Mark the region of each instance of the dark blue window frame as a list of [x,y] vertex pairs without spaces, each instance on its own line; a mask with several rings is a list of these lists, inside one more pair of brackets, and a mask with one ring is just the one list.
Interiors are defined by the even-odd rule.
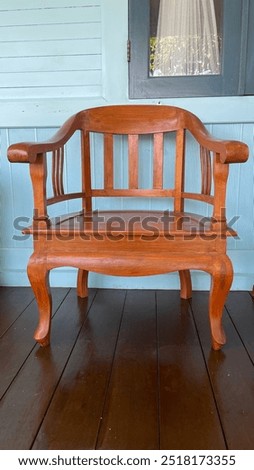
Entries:
[[223,0],[222,27],[221,75],[172,77],[150,77],[149,70],[150,16],[150,0],[129,0],[129,38],[131,51],[129,65],[129,95],[130,99],[143,98],[162,98],[242,95],[254,93],[254,36],[253,32],[254,24],[254,0]]

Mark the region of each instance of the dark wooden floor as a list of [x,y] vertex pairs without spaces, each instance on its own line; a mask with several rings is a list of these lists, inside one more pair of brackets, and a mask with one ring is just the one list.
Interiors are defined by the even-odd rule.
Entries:
[[0,449],[250,449],[254,449],[254,303],[248,292],[232,292],[226,305],[224,321],[228,341],[222,352],[211,351],[207,311],[208,307],[208,293],[195,292],[191,302],[179,300],[179,292],[165,291],[90,290],[89,300],[77,299],[74,289],[53,289],[54,311],[51,347],[43,349],[37,346],[32,338],[37,318],[37,308],[30,288],[0,288],[0,397]]

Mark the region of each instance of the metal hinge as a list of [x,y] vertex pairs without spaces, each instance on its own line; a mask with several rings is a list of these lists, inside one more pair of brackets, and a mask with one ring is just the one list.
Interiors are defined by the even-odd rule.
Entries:
[[131,60],[131,41],[129,40],[127,40],[127,62],[130,62]]

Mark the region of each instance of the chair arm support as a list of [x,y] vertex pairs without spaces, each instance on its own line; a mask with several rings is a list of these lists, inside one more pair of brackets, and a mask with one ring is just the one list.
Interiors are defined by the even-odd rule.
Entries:
[[219,154],[221,163],[242,163],[248,160],[249,152],[249,148],[245,143],[237,141],[232,140],[228,141],[215,138],[209,133],[201,121],[196,116],[192,115],[192,120],[188,122],[187,127],[195,138],[199,143],[201,145],[210,151]]
[[79,129],[78,122],[78,113],[67,120],[55,134],[53,137],[46,141],[42,142],[23,142],[17,143],[10,145],[7,151],[7,155],[10,162],[29,163],[34,163],[37,157],[37,155],[56,150],[64,145],[68,141],[75,131]]

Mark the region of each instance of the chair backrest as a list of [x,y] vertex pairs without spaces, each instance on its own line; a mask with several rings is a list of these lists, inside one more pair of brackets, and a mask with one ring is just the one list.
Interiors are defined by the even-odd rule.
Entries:
[[[195,138],[197,129],[201,132],[206,131],[200,120],[191,113],[180,108],[156,105],[120,105],[100,107],[82,111],[75,116],[75,128],[81,130],[82,182],[82,191],[78,193],[64,194],[63,176],[64,148],[55,151],[53,157],[52,176],[53,192],[54,196],[46,200],[50,204],[78,197],[82,197],[85,210],[92,210],[92,197],[169,197],[174,199],[174,211],[183,211],[185,198],[206,202],[210,204],[214,204],[214,198],[211,194],[212,180],[212,161],[210,153],[199,143],[201,168],[201,185],[200,192],[185,192],[185,165],[186,131],[189,131]],[[127,157],[128,178],[127,187],[121,188],[115,188],[114,182],[115,160],[115,142],[119,135],[125,136],[126,153]],[[92,134],[101,134],[103,162],[103,187],[97,188],[93,186],[91,176],[91,138]],[[144,135],[149,136],[153,155],[151,169],[152,174],[151,178],[152,184],[148,188],[140,187],[140,141]],[[174,163],[174,182],[171,188],[165,186],[165,163],[164,158],[165,148],[169,132],[175,140],[174,150],[175,154]]]

